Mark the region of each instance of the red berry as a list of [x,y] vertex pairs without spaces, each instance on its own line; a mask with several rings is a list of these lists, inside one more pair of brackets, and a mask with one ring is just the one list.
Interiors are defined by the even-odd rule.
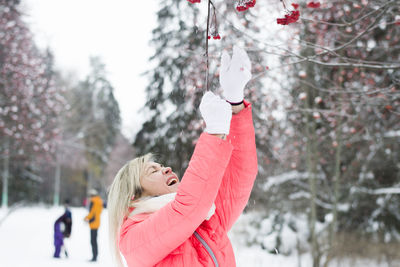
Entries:
[[247,3],[246,2],[246,7],[249,8],[254,7],[256,3],[256,0],[253,0],[251,1]]
[[313,2],[309,2],[307,5],[307,7],[312,8],[319,8],[321,4],[319,4],[321,3],[317,1],[315,2],[311,1]]
[[239,4],[236,8],[238,12],[241,12],[246,10],[249,8],[246,6],[240,5]]
[[288,25],[288,22],[286,18],[277,18],[277,24],[286,25]]

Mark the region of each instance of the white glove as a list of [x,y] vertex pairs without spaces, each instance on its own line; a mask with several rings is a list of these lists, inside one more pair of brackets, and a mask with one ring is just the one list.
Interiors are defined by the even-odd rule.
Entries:
[[220,76],[220,84],[223,90],[223,95],[226,100],[231,103],[238,103],[244,100],[244,88],[247,83],[252,77],[251,72],[251,63],[246,51],[234,45],[233,50],[233,54],[231,59],[226,51],[223,51],[221,59]]
[[203,95],[200,105],[200,111],[203,118],[206,124],[205,132],[212,134],[229,134],[230,124],[232,116],[232,110],[231,105],[224,100],[219,97],[208,91]]

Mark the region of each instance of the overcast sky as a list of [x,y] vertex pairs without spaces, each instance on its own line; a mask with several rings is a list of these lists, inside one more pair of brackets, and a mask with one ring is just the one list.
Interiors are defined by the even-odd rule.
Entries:
[[148,59],[154,51],[148,44],[151,37],[151,32],[156,24],[156,12],[158,8],[158,1],[101,0],[22,0],[23,8],[27,15],[25,20],[28,22],[38,44],[41,48],[50,47],[55,55],[56,65],[59,69],[76,73],[79,78],[83,78],[88,74],[90,56],[100,56],[103,60],[109,73],[109,79],[115,89],[115,95],[120,105],[122,120],[122,132],[129,138],[136,133],[142,122],[137,113],[145,98],[144,89],[147,84],[147,79],[139,75],[149,68]]

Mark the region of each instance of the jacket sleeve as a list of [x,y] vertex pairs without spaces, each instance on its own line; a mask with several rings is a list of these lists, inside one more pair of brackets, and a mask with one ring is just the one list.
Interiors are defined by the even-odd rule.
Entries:
[[177,194],[174,200],[153,214],[143,221],[121,229],[119,244],[122,254],[132,262],[133,260],[133,266],[152,266],[161,260],[190,237],[193,233],[204,220],[215,199],[224,173],[229,161],[233,149],[230,143],[207,133],[203,133],[200,137],[186,171],[178,188]]
[[244,209],[248,201],[258,170],[254,128],[252,118],[252,113],[251,104],[245,102],[245,109],[232,117],[230,132],[228,140],[234,147],[231,158],[225,173],[215,202],[216,208],[216,213],[219,217],[220,223],[227,232],[232,226]]
[[94,219],[95,211],[94,206],[94,202],[92,198],[90,203],[89,210],[89,214],[84,218],[90,221],[88,222],[90,222]]

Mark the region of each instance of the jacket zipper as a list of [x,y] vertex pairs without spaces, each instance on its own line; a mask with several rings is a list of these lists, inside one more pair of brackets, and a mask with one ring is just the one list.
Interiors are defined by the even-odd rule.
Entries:
[[219,265],[217,261],[216,257],[209,245],[207,243],[200,235],[196,230],[194,233],[194,234],[196,238],[197,238],[207,251],[210,256],[212,259],[215,265],[215,267],[219,267]]

